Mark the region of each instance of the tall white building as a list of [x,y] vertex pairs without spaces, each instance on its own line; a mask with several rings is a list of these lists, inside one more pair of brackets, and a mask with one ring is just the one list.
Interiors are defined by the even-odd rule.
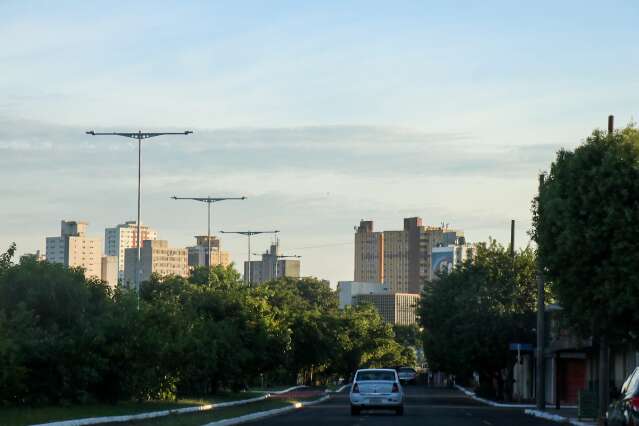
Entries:
[[[125,250],[128,248],[137,248],[137,228],[136,221],[127,221],[123,224],[120,224],[115,227],[105,229],[105,256],[117,256],[118,274],[118,279],[124,283]],[[142,223],[140,229],[141,236],[140,241],[157,240],[157,232]]]
[[86,231],[88,226],[88,222],[72,221],[67,221],[63,220],[61,223],[61,235],[58,237],[46,237],[46,260],[53,263],[60,263],[68,267],[84,267],[86,278],[101,278],[101,251],[102,239],[94,237],[86,237]]

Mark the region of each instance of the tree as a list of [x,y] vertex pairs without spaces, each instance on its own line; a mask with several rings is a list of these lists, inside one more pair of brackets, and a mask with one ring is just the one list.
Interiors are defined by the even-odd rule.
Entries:
[[639,312],[635,304],[639,297],[639,275],[636,270],[639,260],[639,131],[630,125],[625,129],[609,135],[597,130],[580,146],[573,151],[560,150],[533,206],[533,238],[537,242],[540,262],[567,319],[584,336],[608,336],[612,338],[637,338],[636,330],[639,326]]
[[[488,244],[479,245],[476,256],[448,274],[443,275],[437,280],[426,284],[419,307],[421,324],[424,328],[423,338],[425,354],[431,368],[464,377],[476,372],[480,374],[482,383],[489,386],[482,391],[500,398],[509,396],[508,381],[504,380],[503,372],[512,370],[515,360],[514,353],[509,351],[509,344],[514,342],[525,343],[534,341],[535,283],[535,261],[533,251],[529,248],[517,252],[513,259],[505,248],[493,240]],[[496,390],[491,388],[493,379],[498,385]]]

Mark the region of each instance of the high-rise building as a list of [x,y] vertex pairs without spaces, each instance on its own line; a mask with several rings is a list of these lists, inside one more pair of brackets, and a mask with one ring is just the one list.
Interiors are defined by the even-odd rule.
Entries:
[[117,256],[102,256],[101,261],[101,280],[107,283],[111,288],[115,288],[118,284],[118,260]]
[[[251,261],[249,281],[251,285],[258,284],[282,277],[299,278],[301,262],[297,259],[283,259],[281,256],[278,243],[273,243],[270,247],[268,251],[262,254],[260,261]],[[248,273],[248,260],[244,264],[244,273],[246,277]]]
[[[207,266],[208,262],[208,236],[195,236],[196,240],[196,246],[187,247],[188,253],[188,263],[190,267]],[[229,253],[221,249],[220,245],[220,241],[216,236],[211,236],[210,242],[211,250],[211,266],[221,265],[225,267],[230,264],[230,257]]]
[[[189,277],[188,256],[188,251],[184,248],[170,248],[167,241],[163,240],[144,240],[140,252],[140,282],[148,280],[153,272],[162,276],[171,275],[176,275],[184,277]],[[137,256],[137,247],[134,247],[125,249],[124,262],[124,276],[123,285],[132,287],[135,283],[135,279]]]
[[437,280],[442,273],[450,273],[455,267],[459,266],[468,259],[473,259],[476,252],[476,245],[463,243],[463,244],[440,245],[431,249],[431,267],[429,275],[429,281]]
[[[124,274],[125,252],[126,248],[133,248],[137,247],[137,226],[136,221],[127,221],[123,224],[120,224],[112,228],[105,228],[105,255],[110,256],[116,256],[118,265],[118,280],[124,281]],[[157,240],[157,232],[142,223],[140,229],[141,241],[148,240]]]
[[465,244],[463,232],[449,229],[445,226],[423,226],[421,217],[405,218],[403,230],[393,231],[373,232],[373,221],[361,221],[355,233],[355,281],[376,282],[381,282],[390,287],[391,292],[419,294],[425,281],[431,278],[432,262],[432,248],[441,245]]
[[67,221],[63,220],[61,223],[61,235],[58,237],[46,237],[46,260],[53,263],[60,263],[68,267],[81,267],[85,269],[85,276],[88,278],[101,278],[101,251],[102,240],[99,238],[86,236],[86,231],[88,226],[88,222],[74,221]]
[[353,305],[358,305],[368,303],[373,305],[380,314],[385,322],[395,325],[412,325],[416,323],[417,319],[417,308],[420,298],[420,294],[398,293],[392,293],[384,294],[379,293],[375,294],[357,294],[352,297],[352,301]]
[[373,232],[373,222],[362,220],[356,229],[355,238],[355,253],[354,264],[355,268],[354,281],[359,282],[376,282],[380,283],[384,281],[384,264],[383,260],[384,254],[384,241],[382,232]]

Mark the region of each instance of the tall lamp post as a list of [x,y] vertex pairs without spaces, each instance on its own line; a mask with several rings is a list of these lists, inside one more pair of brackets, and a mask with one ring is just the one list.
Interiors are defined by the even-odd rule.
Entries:
[[[175,200],[190,200],[202,202],[207,203],[208,216],[208,220],[207,241],[208,249],[206,258],[208,258],[207,262],[207,266],[211,269],[211,240],[210,242],[211,234],[212,212],[212,203],[219,202],[229,200],[245,200],[246,196],[238,197],[183,197],[172,196],[171,198]],[[220,260],[218,257],[218,263]]]
[[247,286],[250,286],[251,261],[251,237],[255,235],[264,234],[276,234],[280,232],[278,229],[273,231],[220,231],[221,233],[236,234],[243,235],[247,236],[248,244],[248,256],[247,273],[245,273],[245,279]]
[[141,196],[141,146],[142,140],[165,135],[188,135],[194,133],[188,130],[181,132],[134,132],[96,132],[92,130],[85,133],[94,136],[118,136],[130,138],[138,140],[138,176],[137,199],[137,250],[135,276],[135,282],[137,297],[137,307],[139,310],[139,307],[140,274],[141,274],[140,266],[141,248],[140,212]]

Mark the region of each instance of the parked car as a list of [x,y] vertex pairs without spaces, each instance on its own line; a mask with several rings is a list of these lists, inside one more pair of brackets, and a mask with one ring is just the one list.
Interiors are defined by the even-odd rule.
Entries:
[[394,410],[397,415],[403,415],[404,411],[404,393],[398,377],[397,372],[393,369],[361,369],[356,372],[351,388],[350,395],[351,415],[359,415],[362,410],[375,409],[385,409]]
[[417,380],[417,373],[415,369],[410,367],[400,367],[397,371],[399,379],[401,383],[405,383],[416,384]]
[[606,417],[605,421],[607,426],[630,426],[639,425],[639,367],[637,367],[626,380],[623,385],[620,392],[614,401],[610,404],[606,413]]

